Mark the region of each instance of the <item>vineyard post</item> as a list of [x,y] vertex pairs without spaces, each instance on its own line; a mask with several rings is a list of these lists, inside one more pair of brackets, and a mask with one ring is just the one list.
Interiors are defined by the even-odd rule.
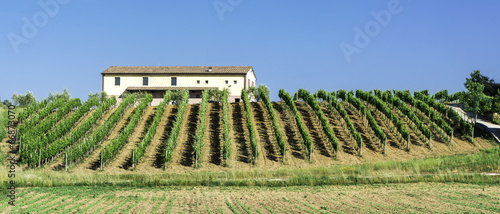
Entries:
[[454,129],[452,129],[451,139],[450,142],[450,146],[453,146],[453,137]]
[[360,139],[360,147],[359,156],[362,157],[362,152],[363,146],[362,139]]
[[198,152],[195,151],[195,169],[199,168],[197,167],[198,163]]
[[475,123],[474,123],[471,135],[472,136],[471,140],[472,138],[472,142],[474,145],[474,135]]
[[431,132],[429,132],[429,148],[431,148],[432,139],[431,138]]
[[65,154],[65,171],[68,171],[67,156],[67,151]]
[[285,162],[285,155],[286,151],[284,146],[283,151],[283,165]]
[[135,153],[133,150],[132,155],[132,169],[136,168],[135,167]]
[[409,153],[410,150],[410,135],[408,135],[407,144],[407,149]]
[[312,151],[312,142],[310,143],[309,154],[309,161],[311,161]]
[[168,152],[168,144],[165,150],[165,164],[164,168],[166,171],[167,166],[167,162]]
[[101,157],[100,166],[101,172],[103,169],[103,155],[104,149],[101,153]]
[[39,151],[39,165],[38,165],[40,168],[41,164],[41,148]]
[[386,145],[387,139],[385,139],[384,142],[383,154],[386,154]]
[[256,164],[257,154],[257,149],[255,146],[254,151],[255,149],[254,160],[254,166]]

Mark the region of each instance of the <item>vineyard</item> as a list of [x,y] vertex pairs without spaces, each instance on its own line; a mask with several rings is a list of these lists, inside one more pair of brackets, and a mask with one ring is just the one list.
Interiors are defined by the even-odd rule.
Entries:
[[228,103],[228,93],[223,93],[220,102],[211,102],[208,93],[203,93],[201,104],[188,104],[189,94],[185,91],[166,93],[162,102],[157,106],[151,106],[152,95],[139,96],[132,94],[124,98],[118,103],[115,98],[104,100],[93,98],[82,103],[80,99],[73,99],[68,102],[61,100],[39,102],[26,108],[19,114],[17,152],[22,167],[33,169],[82,171],[86,170],[157,172],[193,169],[223,170],[227,168],[250,168],[254,167],[279,168],[284,165],[293,166],[349,164],[383,160],[401,160],[476,150],[489,146],[483,142],[474,140],[472,125],[447,106],[420,92],[400,91],[349,91],[341,90],[329,92],[320,89],[315,94],[301,88],[293,97],[283,89],[279,91],[280,102],[272,102],[267,94],[261,93],[262,102],[250,102],[249,95],[243,89],[241,103]]

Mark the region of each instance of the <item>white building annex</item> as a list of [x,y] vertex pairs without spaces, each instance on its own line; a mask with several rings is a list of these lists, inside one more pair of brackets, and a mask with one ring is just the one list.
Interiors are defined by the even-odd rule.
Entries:
[[241,102],[241,89],[247,89],[251,86],[255,86],[257,78],[252,66],[111,66],[102,73],[102,91],[106,92],[109,96],[114,96],[119,99],[123,93],[128,92],[132,93],[141,91],[149,93],[153,95],[153,105],[157,105],[161,101],[166,90],[179,90],[184,89],[189,90],[190,96],[189,103],[197,103],[201,102],[201,95],[202,91],[212,88],[217,88],[221,89],[228,88],[230,92],[229,102]]

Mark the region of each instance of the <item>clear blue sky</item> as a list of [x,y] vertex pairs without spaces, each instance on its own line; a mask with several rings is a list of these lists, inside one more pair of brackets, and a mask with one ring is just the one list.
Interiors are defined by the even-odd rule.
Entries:
[[[101,91],[101,72],[110,66],[214,66],[249,65],[254,67],[259,83],[268,85],[272,92],[272,100],[278,100],[278,89],[283,88],[292,93],[303,87],[313,92],[320,88],[328,90],[350,89],[401,89],[418,90],[429,89],[432,93],[445,88],[452,92],[463,90],[464,79],[474,70],[480,70],[485,75],[500,81],[500,0],[456,0],[450,1],[412,0],[361,0],[357,1],[335,0],[298,1],[294,0],[242,0],[166,1],[96,0],[77,1],[61,0],[0,1],[0,99],[10,98],[14,92],[21,93],[32,91],[38,99],[48,97],[49,91],[56,92],[67,88],[74,97],[86,98],[89,91]],[[38,2],[57,2],[58,11],[51,3],[46,11]],[[344,54],[341,43],[350,47],[351,54]],[[381,14],[379,20],[373,16],[371,11]]]

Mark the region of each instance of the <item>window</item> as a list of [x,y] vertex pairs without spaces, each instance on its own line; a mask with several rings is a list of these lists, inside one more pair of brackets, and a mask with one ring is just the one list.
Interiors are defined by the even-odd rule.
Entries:
[[240,102],[240,98],[235,98],[235,102]]
[[115,86],[120,86],[120,77],[115,77]]
[[205,83],[208,84],[210,82],[207,80],[205,80]]
[[171,80],[171,86],[177,86],[177,77],[172,77]]
[[143,86],[148,86],[148,77],[143,77]]
[[237,80],[234,80],[234,84],[237,84]]
[[197,84],[200,84],[201,81],[199,80],[197,80]]
[[202,95],[198,94],[197,93],[196,98],[201,98],[201,96]]
[[229,81],[227,80],[225,80],[225,84],[229,84]]

